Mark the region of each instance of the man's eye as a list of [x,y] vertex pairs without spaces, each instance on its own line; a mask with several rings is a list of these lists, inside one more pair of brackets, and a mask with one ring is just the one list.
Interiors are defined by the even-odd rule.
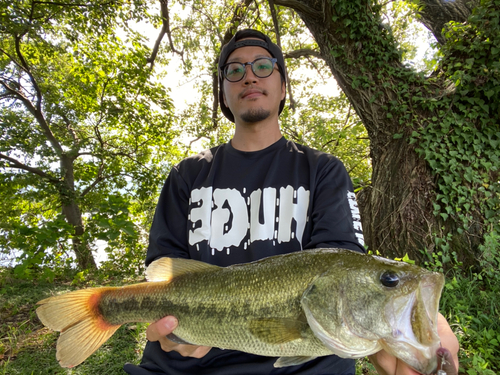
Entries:
[[268,64],[261,64],[257,66],[257,69],[260,70],[267,70],[271,69],[271,66]]
[[255,71],[263,73],[267,73],[273,70],[273,66],[272,62],[266,59],[261,59],[263,60],[257,60],[254,64],[254,71]]
[[240,65],[230,65],[229,67],[228,65],[227,71],[226,71],[229,76],[241,74],[243,71],[243,67]]

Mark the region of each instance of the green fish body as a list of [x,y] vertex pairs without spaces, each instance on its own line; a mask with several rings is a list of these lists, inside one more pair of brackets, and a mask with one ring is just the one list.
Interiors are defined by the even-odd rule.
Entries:
[[223,268],[188,259],[162,258],[152,263],[146,272],[149,282],[117,288],[96,288],[72,292],[40,301],[37,313],[42,322],[50,328],[62,332],[58,342],[57,356],[62,366],[71,367],[80,363],[96,350],[123,324],[129,322],[153,322],[167,315],[174,315],[180,323],[173,333],[182,341],[190,344],[238,350],[260,355],[279,357],[276,367],[298,364],[316,357],[334,354],[350,358],[359,358],[385,349],[422,373],[431,373],[436,367],[435,351],[440,346],[436,328],[439,298],[444,282],[443,276],[412,265],[340,249],[315,249],[267,258],[251,263],[230,266]]

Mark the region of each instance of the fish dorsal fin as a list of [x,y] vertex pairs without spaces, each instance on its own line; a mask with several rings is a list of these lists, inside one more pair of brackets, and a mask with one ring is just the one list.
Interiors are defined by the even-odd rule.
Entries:
[[146,279],[151,282],[165,281],[169,281],[178,276],[184,274],[219,269],[220,267],[191,259],[177,258],[163,257],[152,262],[146,270]]
[[265,318],[261,319],[250,320],[249,327],[250,332],[261,341],[270,344],[283,344],[303,337],[303,333],[308,327],[307,323],[299,320],[283,318]]

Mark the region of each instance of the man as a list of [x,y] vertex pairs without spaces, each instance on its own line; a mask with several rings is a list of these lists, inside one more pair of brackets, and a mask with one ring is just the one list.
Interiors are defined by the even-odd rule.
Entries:
[[[254,30],[242,30],[222,49],[219,61],[220,103],[222,113],[235,124],[235,133],[231,141],[183,161],[172,170],[161,193],[151,231],[146,264],[162,256],[191,258],[222,266],[252,261],[268,256],[321,247],[338,247],[364,252],[360,220],[351,181],[342,163],[332,156],[286,140],[281,134],[278,118],[285,103],[285,66],[281,50],[265,35]],[[132,375],[163,374],[173,375],[184,374],[250,375],[277,374],[354,374],[354,361],[333,356],[322,357],[301,365],[275,369],[273,365],[277,358],[263,357],[235,351],[189,345],[178,342],[172,333],[177,324],[175,317],[167,317],[149,326],[147,333],[148,343],[140,366],[126,365],[125,370]],[[411,373],[397,359],[384,352],[372,358],[381,373],[395,374]]]

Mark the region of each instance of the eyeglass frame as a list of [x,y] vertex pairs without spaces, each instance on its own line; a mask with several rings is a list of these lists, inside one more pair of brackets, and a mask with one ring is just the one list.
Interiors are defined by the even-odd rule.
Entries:
[[[234,83],[239,82],[245,78],[247,73],[246,65],[250,65],[252,72],[256,77],[261,78],[266,78],[270,76],[271,76],[274,71],[276,66],[278,66],[278,72],[279,70],[279,65],[277,65],[277,63],[278,59],[273,57],[269,57],[263,56],[265,57],[260,57],[251,62],[247,62],[243,63],[235,61],[228,63],[224,64],[221,68],[221,72],[224,78],[229,82]],[[253,69],[253,64],[257,61],[262,59],[265,59],[271,61],[273,65],[271,72],[269,75],[262,77],[258,76]],[[232,81],[228,79],[225,71],[227,66],[231,65],[232,64],[238,64],[243,65],[244,73],[242,77],[238,80],[234,81]]]

